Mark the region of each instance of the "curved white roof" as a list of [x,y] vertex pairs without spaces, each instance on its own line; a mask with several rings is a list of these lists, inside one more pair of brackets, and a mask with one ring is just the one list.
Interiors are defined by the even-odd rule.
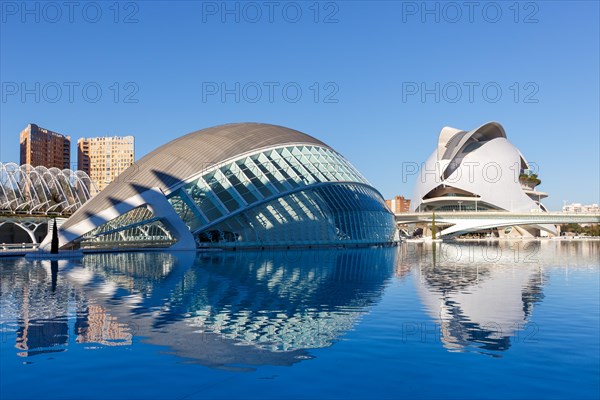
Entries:
[[520,170],[528,168],[527,162],[516,147],[508,141],[504,128],[498,122],[490,122],[470,131],[462,131],[454,128],[444,127],[440,133],[437,147],[422,167],[414,187],[412,209],[417,210],[424,202],[431,203],[436,201],[426,199],[436,198],[443,191],[447,197],[438,199],[446,203],[454,198],[448,195],[470,196],[482,205],[486,203],[493,208],[514,211],[528,211],[539,208],[536,202],[531,199],[522,188],[519,180]]

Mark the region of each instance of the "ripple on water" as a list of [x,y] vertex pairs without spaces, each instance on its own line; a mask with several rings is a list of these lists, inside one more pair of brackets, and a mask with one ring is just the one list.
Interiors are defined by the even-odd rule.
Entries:
[[[258,392],[280,397],[395,397],[448,398],[512,397],[597,398],[600,370],[599,321],[599,242],[569,247],[559,243],[543,243],[532,263],[517,262],[508,247],[496,262],[477,258],[482,246],[462,245],[462,253],[475,256],[450,260],[408,247],[331,252],[325,258],[322,251],[303,252],[296,257],[280,257],[275,253],[188,256],[176,253],[151,253],[86,255],[81,262],[60,262],[57,272],[41,261],[3,260],[0,275],[1,397],[19,397],[25,386],[29,397],[51,396],[72,398],[82,393],[97,393],[99,397],[118,398],[136,388],[133,397],[150,398],[180,397],[194,393],[208,397],[252,397]],[[101,374],[102,382],[89,378]]]

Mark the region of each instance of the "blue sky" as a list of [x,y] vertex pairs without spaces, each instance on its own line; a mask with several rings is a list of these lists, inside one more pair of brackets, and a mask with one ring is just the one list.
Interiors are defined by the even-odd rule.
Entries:
[[[599,3],[595,1],[483,2],[292,2],[177,2],[142,1],[132,2],[80,2],[71,9],[62,2],[0,2],[0,80],[3,84],[0,102],[0,161],[18,161],[18,133],[30,122],[77,138],[86,136],[136,135],[136,158],[185,133],[223,123],[249,121],[280,124],[314,135],[342,153],[387,197],[397,194],[411,196],[414,176],[403,177],[403,163],[422,163],[435,147],[440,129],[446,125],[469,130],[489,121],[498,121],[505,127],[508,137],[530,161],[539,165],[540,189],[551,194],[545,203],[552,209],[559,209],[565,200],[587,203],[599,201],[600,137],[599,114]],[[76,162],[75,144],[71,161]]]

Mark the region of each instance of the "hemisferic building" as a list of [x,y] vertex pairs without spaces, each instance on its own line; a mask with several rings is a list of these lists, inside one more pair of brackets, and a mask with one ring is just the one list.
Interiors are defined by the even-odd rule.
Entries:
[[240,123],[213,127],[188,134],[161,146],[138,161],[61,225],[59,232],[60,247],[64,249],[100,249],[151,248],[188,249],[211,247],[227,248],[330,245],[353,246],[390,243],[395,232],[394,217],[386,207],[382,196],[343,156],[326,144],[306,134],[280,126],[254,123]]

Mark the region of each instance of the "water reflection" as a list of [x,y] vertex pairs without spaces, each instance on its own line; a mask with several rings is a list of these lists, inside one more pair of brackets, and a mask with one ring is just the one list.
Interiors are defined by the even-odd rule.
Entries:
[[[56,265],[44,261],[31,263],[17,261],[1,272],[10,279],[2,281],[1,302],[10,306],[18,324],[18,345],[29,355],[52,351],[62,351],[68,344],[69,328],[77,343],[99,343],[105,345],[131,345],[133,336],[141,336],[145,342],[168,347],[167,351],[194,362],[210,366],[274,364],[289,365],[309,357],[307,350],[329,346],[355,324],[358,318],[380,299],[384,286],[393,273],[396,248],[335,251],[241,252],[197,255],[193,253],[131,253],[86,255],[80,264],[63,261]],[[74,323],[68,324],[69,309],[75,309]]]
[[546,243],[534,242],[491,242],[425,244],[404,248],[403,261],[418,266],[416,283],[418,294],[427,312],[438,323],[440,339],[444,347],[451,351],[476,350],[483,353],[498,356],[497,352],[509,349],[513,340],[533,340],[537,327],[528,323],[535,305],[544,299],[543,288],[548,278],[543,265],[552,265],[557,252],[554,244],[542,250]]
[[124,341],[131,344],[131,333],[115,333],[115,329],[118,325],[106,310],[95,304],[89,304],[87,297],[67,283],[61,283],[59,270],[69,268],[68,261],[62,260],[28,262],[24,259],[4,260],[2,266],[0,293],[0,301],[2,330],[5,337],[7,331],[16,330],[16,341],[17,355],[25,357],[65,351],[68,347],[71,335],[77,343],[98,343],[109,345],[114,341]]
[[427,326],[416,326],[430,343],[434,329],[438,337],[429,347],[451,351],[470,351],[497,356],[510,349],[517,341],[536,340],[535,309],[544,299],[544,289],[549,279],[548,269],[558,265],[567,275],[570,267],[598,269],[600,242],[484,242],[471,243],[405,244],[398,248],[278,252],[166,253],[87,254],[81,261],[34,261],[2,259],[0,274],[0,332],[21,357],[63,352],[75,345],[93,349],[103,346],[137,347],[140,340],[188,361],[213,367],[265,365],[291,365],[310,356],[310,350],[330,346],[356,325],[358,320],[379,302],[391,278],[395,276],[395,288],[410,297],[408,285],[416,285],[417,300],[391,305],[389,320],[378,321],[380,329],[397,333],[399,322],[414,317],[415,311],[427,321]]

